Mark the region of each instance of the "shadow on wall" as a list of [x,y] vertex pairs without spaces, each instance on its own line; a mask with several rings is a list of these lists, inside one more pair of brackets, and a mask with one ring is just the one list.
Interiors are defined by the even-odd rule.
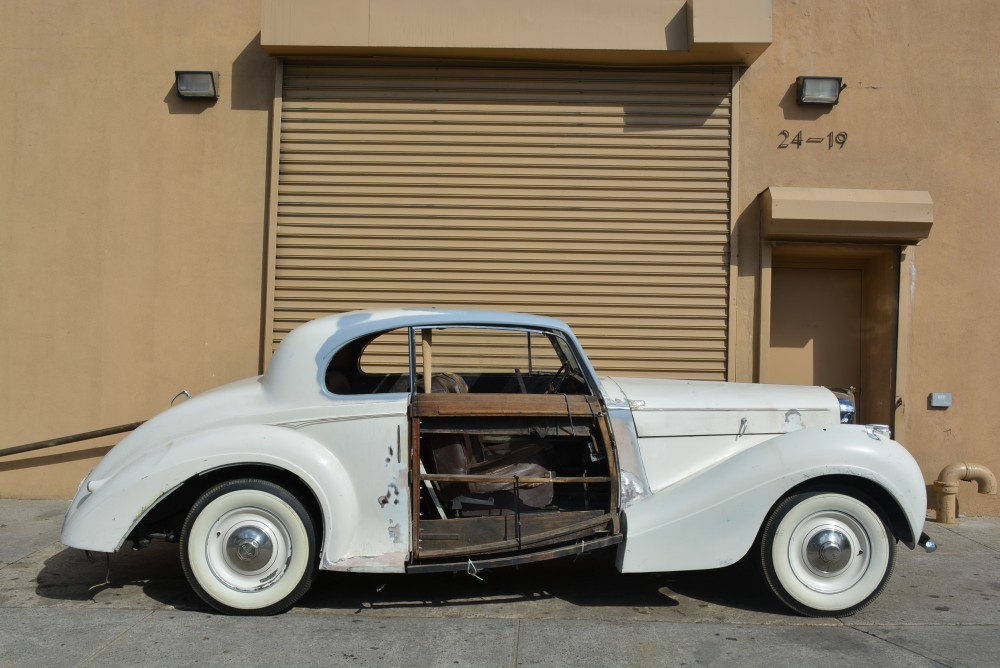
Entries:
[[[690,127],[707,127],[709,121],[716,117],[705,115],[699,120],[700,112],[694,112],[689,116],[674,116],[650,109],[648,105],[625,103],[623,107],[623,132],[627,133],[652,132],[657,132],[668,128],[672,129]],[[706,108],[710,106],[719,107],[726,103],[729,93],[713,95],[699,94],[698,105]],[[722,137],[727,140],[728,134]]]
[[[266,111],[270,110],[274,95],[273,85],[276,60],[265,52],[261,46],[259,31],[233,61],[228,73],[220,68],[220,100],[228,99],[231,110],[247,110]],[[163,100],[170,114],[200,114],[206,110],[215,106],[219,101],[212,99],[182,98],[177,94],[176,83],[173,80]],[[211,69],[213,64],[206,64],[206,69]]]
[[[184,114],[188,115],[201,113],[207,109],[215,106],[218,101],[214,99],[186,98],[180,98],[176,90],[176,82],[170,88],[163,101],[167,104],[168,111],[171,115],[180,114]],[[223,78],[220,74],[220,89],[222,85]]]
[[[761,321],[761,287],[759,278],[762,236],[760,228],[760,218],[759,197],[754,197],[749,203],[736,217],[730,237],[730,242],[738,247],[730,249],[730,262],[736,264],[736,275],[732,280],[730,290],[738,289],[742,279],[750,278],[753,282],[752,312],[747,314],[753,324],[753,330],[750,348],[750,375],[755,382],[761,381],[760,353]],[[735,202],[737,194],[733,194],[730,201]]]
[[665,45],[667,50],[688,50],[689,46],[687,18],[687,8],[686,3],[681,3],[677,12],[666,25],[664,29]]
[[[687,51],[689,47],[688,9],[686,3],[681,2],[677,11],[664,27],[664,39],[666,51]],[[647,106],[626,104],[623,110],[624,132],[628,133],[656,131],[662,129],[664,118],[655,112],[651,112]],[[730,94],[727,83],[727,91],[711,98],[709,95],[699,95],[702,104],[719,106],[725,103]],[[690,125],[694,116],[674,120],[669,124],[679,126]]]

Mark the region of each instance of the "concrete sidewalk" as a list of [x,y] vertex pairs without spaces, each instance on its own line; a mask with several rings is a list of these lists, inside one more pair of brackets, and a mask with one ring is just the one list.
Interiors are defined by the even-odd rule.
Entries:
[[887,591],[869,609],[843,620],[801,618],[783,609],[758,583],[738,569],[662,575],[621,575],[606,557],[597,556],[483,573],[483,582],[464,574],[389,576],[322,573],[312,591],[290,613],[268,618],[236,618],[213,614],[190,591],[178,564],[176,546],[160,544],[141,552],[126,551],[110,558],[110,579],[104,556],[93,561],[57,542],[66,501],[0,501],[0,666],[151,665],[202,665],[565,666],[801,665],[818,661],[839,666],[982,666],[1000,663],[1000,518],[964,518],[957,527],[928,523],[926,530],[941,547],[933,555],[900,547],[895,573]]

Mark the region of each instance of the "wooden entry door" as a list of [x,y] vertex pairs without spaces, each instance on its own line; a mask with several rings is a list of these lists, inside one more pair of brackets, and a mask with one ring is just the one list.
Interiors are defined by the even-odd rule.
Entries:
[[765,382],[855,388],[859,422],[893,424],[898,317],[899,248],[895,247],[861,246],[850,247],[815,244],[779,246],[773,249],[771,257],[769,332],[764,338],[764,354],[761,361],[761,380]]

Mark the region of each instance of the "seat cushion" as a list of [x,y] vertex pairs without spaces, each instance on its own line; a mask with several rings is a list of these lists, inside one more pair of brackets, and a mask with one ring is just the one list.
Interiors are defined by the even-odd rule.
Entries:
[[[517,485],[518,499],[526,506],[537,508],[545,507],[551,503],[554,491],[554,483],[529,483]],[[538,464],[523,462],[499,467],[490,470],[486,475],[528,477],[540,478],[548,476],[549,472]],[[480,483],[469,483],[468,487],[470,495],[486,495],[498,492],[514,492],[516,484],[509,482],[482,482]]]

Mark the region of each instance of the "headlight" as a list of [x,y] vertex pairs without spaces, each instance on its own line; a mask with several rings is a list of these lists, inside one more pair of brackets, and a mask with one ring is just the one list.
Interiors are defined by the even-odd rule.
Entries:
[[856,410],[853,393],[849,391],[838,388],[829,388],[838,399],[840,414],[840,424],[854,424],[856,421]]

